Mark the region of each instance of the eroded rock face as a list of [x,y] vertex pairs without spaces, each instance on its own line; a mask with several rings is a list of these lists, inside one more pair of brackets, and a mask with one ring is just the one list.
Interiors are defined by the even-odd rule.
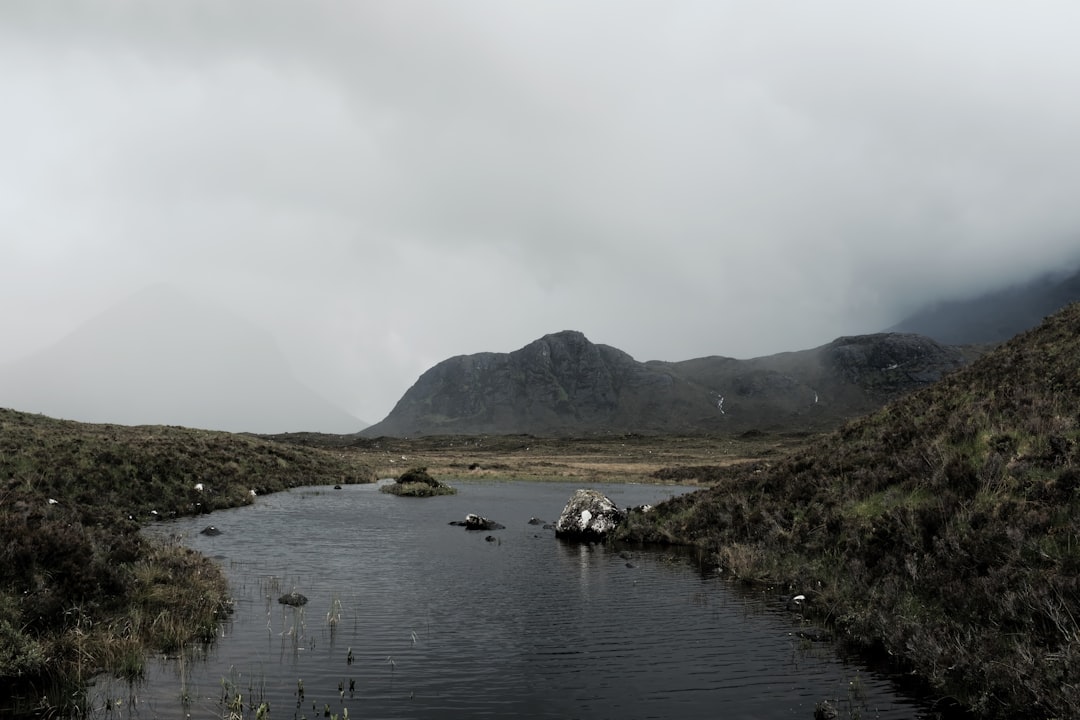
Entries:
[[564,508],[555,526],[556,537],[582,541],[598,541],[603,539],[625,519],[625,512],[617,507],[609,498],[596,490],[578,489]]

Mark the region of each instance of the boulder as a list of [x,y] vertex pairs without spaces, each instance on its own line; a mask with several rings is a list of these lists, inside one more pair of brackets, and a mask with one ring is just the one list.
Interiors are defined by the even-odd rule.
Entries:
[[464,521],[452,521],[448,524],[459,526],[463,526],[467,530],[482,530],[487,531],[505,529],[504,525],[478,515],[470,513],[466,517]]
[[627,515],[608,498],[597,490],[578,489],[566,505],[555,526],[556,537],[589,542],[602,540],[622,522]]
[[222,531],[212,525],[207,527],[200,531],[200,534],[208,536],[216,536],[220,535]]
[[279,597],[278,602],[281,604],[297,607],[304,605],[308,602],[308,598],[305,596],[295,591],[293,591]]

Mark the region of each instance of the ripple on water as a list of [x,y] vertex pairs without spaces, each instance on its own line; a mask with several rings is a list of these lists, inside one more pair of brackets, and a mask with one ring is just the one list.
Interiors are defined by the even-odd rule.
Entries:
[[[528,521],[532,517],[556,518],[575,488],[567,485],[523,483],[461,483],[460,494],[419,500],[382,494],[373,486],[348,486],[341,490],[306,488],[259,498],[255,505],[214,514],[221,536],[201,536],[199,518],[156,524],[153,532],[182,532],[188,544],[222,561],[236,596],[236,611],[203,661],[153,665],[137,695],[121,704],[133,715],[165,718],[221,714],[223,689],[231,689],[254,701],[269,701],[274,717],[320,716],[325,703],[337,714],[348,706],[350,717],[439,718],[481,717],[698,718],[811,718],[817,701],[830,698],[866,717],[911,718],[921,714],[915,701],[896,694],[889,681],[839,659],[827,645],[798,640],[791,619],[762,601],[741,597],[676,553],[629,550],[621,554],[603,546],[566,544]],[[621,507],[655,502],[684,490],[657,486],[602,486]],[[448,524],[472,511],[506,525],[506,530],[477,534]],[[310,599],[302,609],[279,605],[275,598],[296,588]],[[304,699],[297,708],[297,681],[303,679]],[[127,694],[105,683],[103,693]],[[186,707],[179,701],[184,687],[191,703]]]

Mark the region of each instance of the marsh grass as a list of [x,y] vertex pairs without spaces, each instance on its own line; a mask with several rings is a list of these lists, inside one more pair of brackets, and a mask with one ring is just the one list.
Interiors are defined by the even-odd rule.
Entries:
[[220,567],[177,544],[149,539],[139,534],[140,523],[175,515],[195,514],[254,502],[253,489],[259,494],[320,482],[331,484],[374,481],[374,474],[356,455],[281,444],[249,436],[160,426],[134,427],[82,424],[0,409],[0,576],[0,698],[37,695],[42,688],[59,688],[49,700],[56,713],[67,713],[79,704],[77,687],[102,671],[126,678],[140,677],[147,652],[177,653],[194,644],[213,642],[219,620],[229,611],[228,592]]
[[807,596],[804,614],[830,624],[838,637],[859,646],[886,652],[926,681],[935,693],[959,698],[966,707],[985,717],[1080,717],[1080,690],[1074,668],[1080,667],[1080,399],[1080,305],[1073,305],[955,375],[847,426],[810,448],[773,463],[752,463],[719,469],[712,488],[664,502],[647,514],[632,516],[621,532],[621,540],[696,544],[708,550],[727,577],[749,584],[767,583]]
[[426,467],[415,467],[405,472],[393,483],[384,484],[378,489],[382,492],[399,496],[414,497],[428,497],[457,494],[457,490],[449,485],[435,479],[428,472]]

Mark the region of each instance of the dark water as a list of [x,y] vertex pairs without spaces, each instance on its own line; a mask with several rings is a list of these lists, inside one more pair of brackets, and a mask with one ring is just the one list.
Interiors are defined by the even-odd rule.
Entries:
[[[221,561],[233,585],[237,609],[216,644],[199,660],[151,662],[146,683],[134,689],[104,680],[95,689],[97,705],[111,704],[110,715],[150,718],[228,717],[228,698],[243,700],[245,717],[256,717],[252,704],[269,703],[271,718],[323,717],[324,709],[349,718],[810,718],[819,699],[835,700],[842,717],[907,718],[923,716],[916,701],[897,694],[890,681],[837,657],[832,647],[796,638],[797,621],[774,602],[740,596],[682,554],[665,551],[618,551],[599,546],[565,544],[528,520],[534,516],[553,523],[575,487],[537,483],[461,483],[458,496],[424,499],[399,498],[378,492],[374,486],[349,486],[339,491],[309,488],[262,498],[250,507],[154,526],[154,532],[182,533],[187,544]],[[597,486],[621,506],[655,502],[682,490],[656,486]],[[505,530],[478,534],[447,523],[473,511],[507,525]],[[310,598],[302,610],[280,605],[276,598],[294,589]],[[198,534],[210,521],[223,532],[215,538]]]

